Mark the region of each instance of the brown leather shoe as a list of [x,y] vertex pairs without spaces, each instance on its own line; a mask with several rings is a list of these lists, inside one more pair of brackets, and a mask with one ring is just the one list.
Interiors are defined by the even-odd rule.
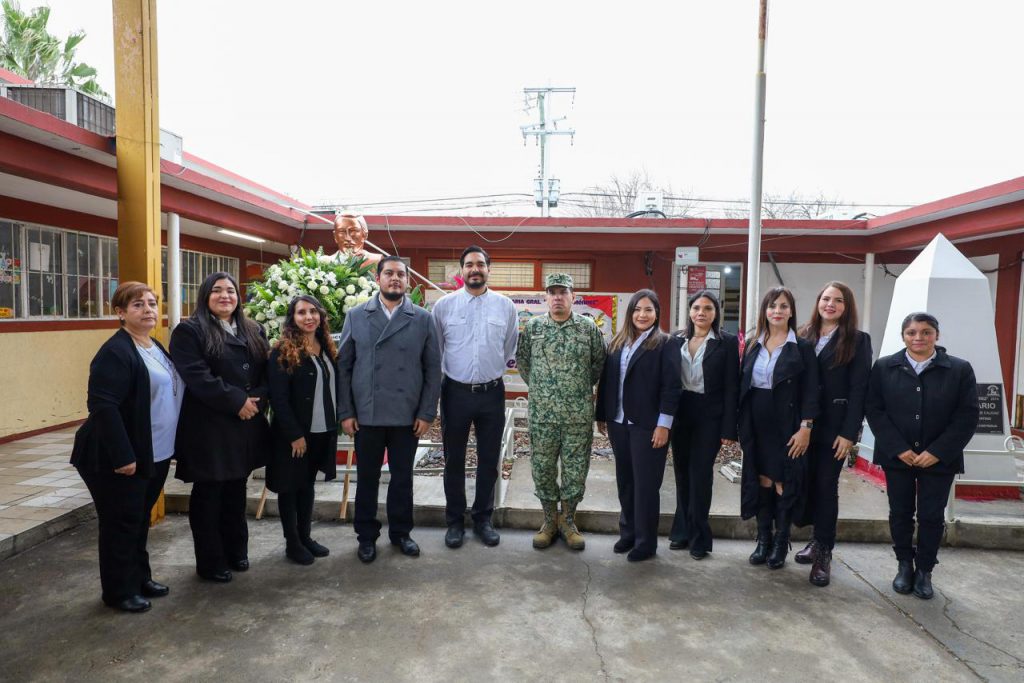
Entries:
[[825,547],[821,545],[817,546],[809,576],[810,583],[819,587],[829,586],[830,580],[831,551]]
[[817,542],[812,539],[805,547],[794,555],[794,561],[798,564],[811,564],[814,560],[815,550],[817,546]]

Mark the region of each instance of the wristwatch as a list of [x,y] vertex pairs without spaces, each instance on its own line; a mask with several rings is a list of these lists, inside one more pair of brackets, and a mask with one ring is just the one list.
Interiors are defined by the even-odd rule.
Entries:
[[804,420],[800,422],[802,428],[812,429],[813,427],[813,420]]

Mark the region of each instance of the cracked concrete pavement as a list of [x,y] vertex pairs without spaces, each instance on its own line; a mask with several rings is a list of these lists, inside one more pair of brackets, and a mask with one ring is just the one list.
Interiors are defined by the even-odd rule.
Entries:
[[934,575],[937,598],[929,602],[894,594],[888,586],[896,565],[888,546],[847,544],[837,547],[832,586],[818,590],[807,583],[807,568],[790,562],[778,572],[746,564],[752,542],[717,541],[711,558],[695,563],[686,552],[670,552],[663,538],[656,560],[632,565],[611,551],[614,536],[588,535],[588,550],[574,554],[561,543],[543,552],[530,548],[531,532],[505,530],[499,547],[487,549],[471,537],[459,551],[443,547],[443,528],[419,528],[413,534],[424,550],[421,558],[404,558],[382,538],[376,563],[364,566],[355,559],[356,542],[349,524],[316,523],[313,536],[331,548],[331,556],[305,568],[286,561],[277,519],[250,521],[252,569],[225,586],[196,580],[187,519],[173,515],[152,531],[150,545],[155,575],[173,590],[144,615],[121,615],[99,603],[95,523],[89,523],[0,563],[0,679],[15,681],[213,680],[438,681],[656,681],[665,680],[752,681],[785,680],[1017,681],[1024,677],[1024,601],[1019,586],[1024,570],[1024,553],[944,548]]

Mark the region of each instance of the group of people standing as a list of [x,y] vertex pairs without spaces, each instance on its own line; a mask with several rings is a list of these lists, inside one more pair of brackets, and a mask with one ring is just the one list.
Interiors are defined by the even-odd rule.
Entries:
[[[406,557],[420,554],[413,530],[413,463],[418,443],[440,413],[445,454],[446,546],[455,549],[464,544],[467,510],[474,534],[488,547],[501,542],[492,520],[505,416],[504,370],[515,365],[528,387],[533,482],[545,516],[533,547],[548,548],[560,535],[573,550],[586,547],[575,521],[589,469],[595,419],[612,444],[621,512],[616,552],[638,562],[656,555],[660,491],[670,444],[678,496],[669,545],[702,560],[713,550],[709,518],[714,460],[721,446],[739,441],[743,449],[742,516],[757,518],[757,544],[749,562],[779,569],[788,555],[790,524],[814,524],[814,539],[795,559],[812,564],[811,583],[827,586],[836,526],[838,475],[866,412],[877,439],[875,461],[887,470],[892,532],[900,568],[893,588],[931,598],[930,575],[941,538],[943,505],[978,417],[971,366],[936,346],[939,322],[925,313],[909,315],[903,326],[907,350],[871,364],[870,339],[858,329],[854,296],[843,283],[829,282],[819,295],[809,324],[797,329],[793,296],[785,287],[769,291],[741,358],[738,339],[721,329],[721,306],[711,291],[690,296],[685,327],[672,335],[662,331],[659,296],[647,288],[631,296],[623,325],[608,347],[593,320],[573,312],[573,280],[567,273],[551,274],[545,282],[548,313],[528,320],[522,333],[512,300],[487,286],[491,259],[484,249],[470,245],[459,257],[464,287],[441,298],[429,313],[408,299],[408,270],[400,257],[386,256],[375,264],[380,294],[348,312],[337,346],[330,335],[326,310],[314,296],[297,296],[288,307],[280,338],[272,349],[261,326],[245,318],[234,277],[214,272],[201,285],[193,315],[174,329],[168,351],[150,336],[161,318],[155,293],[145,283],[123,282],[111,298],[122,328],[101,347],[90,367],[87,420],[76,435],[72,458],[97,504],[102,601],[128,613],[145,611],[170,589],[152,578],[146,547],[150,513],[175,458],[175,477],[192,484],[189,512],[198,577],[220,584],[249,569],[246,491],[251,471],[265,465],[267,487],[276,493],[288,559],[307,566],[330,551],[311,537],[315,478],[335,479],[338,428],[353,436],[358,457],[354,525],[361,562],[374,562],[382,526],[377,517],[379,481],[386,455],[390,473],[386,502],[389,540]],[[476,431],[476,480],[472,505],[466,495],[466,455],[471,427]],[[915,511],[919,525],[917,549],[913,544]]]

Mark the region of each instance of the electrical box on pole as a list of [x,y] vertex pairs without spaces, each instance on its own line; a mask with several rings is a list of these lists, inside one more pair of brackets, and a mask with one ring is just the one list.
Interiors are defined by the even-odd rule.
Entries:
[[553,93],[566,93],[575,94],[575,87],[542,87],[538,88],[524,88],[526,109],[537,108],[539,112],[539,123],[520,126],[525,143],[527,136],[533,136],[537,138],[540,154],[539,175],[534,184],[534,195],[537,206],[541,208],[541,216],[548,217],[550,208],[557,206],[560,186],[559,179],[549,177],[549,159],[550,153],[547,146],[547,137],[554,135],[568,135],[572,139],[576,133],[572,129],[558,130],[558,123],[565,120],[565,117],[555,118],[550,117],[550,103],[548,99]]

